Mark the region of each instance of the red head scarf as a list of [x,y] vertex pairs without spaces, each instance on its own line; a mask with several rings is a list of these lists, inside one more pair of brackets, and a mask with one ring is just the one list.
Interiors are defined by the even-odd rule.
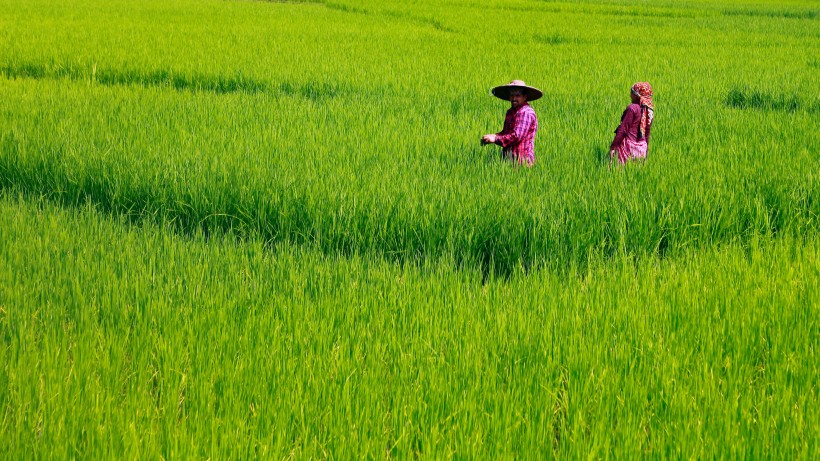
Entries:
[[654,116],[653,92],[649,83],[645,82],[638,82],[632,86],[632,93],[639,97],[641,109],[641,120],[639,134],[639,138],[644,138],[646,129],[646,127],[652,123]]

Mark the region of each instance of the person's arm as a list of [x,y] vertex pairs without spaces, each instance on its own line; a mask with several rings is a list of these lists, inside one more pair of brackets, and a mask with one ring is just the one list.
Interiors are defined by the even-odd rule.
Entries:
[[648,123],[645,129],[645,139],[648,145],[649,142],[651,129],[653,123]]
[[[504,133],[504,129],[502,126],[502,131],[497,133],[492,133],[483,135],[482,138],[481,143],[482,145],[491,144],[498,144],[497,141],[497,137],[502,135]],[[505,123],[506,125],[506,120]]]
[[631,125],[634,119],[634,113],[629,106],[622,115],[621,119],[621,123],[615,131],[615,136],[613,142],[611,143],[610,150],[611,151],[617,150],[623,141],[627,134],[628,129]]
[[535,114],[531,111],[521,112],[517,114],[512,132],[505,134],[496,134],[495,143],[505,148],[521,140],[536,121]]

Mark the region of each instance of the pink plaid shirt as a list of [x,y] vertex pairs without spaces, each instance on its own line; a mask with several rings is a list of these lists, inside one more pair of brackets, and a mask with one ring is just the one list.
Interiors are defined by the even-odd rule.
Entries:
[[535,160],[534,149],[534,141],[538,125],[536,113],[529,105],[525,103],[517,108],[510,108],[506,113],[503,130],[497,134],[496,143],[503,147],[503,152],[506,158],[514,161],[532,166]]

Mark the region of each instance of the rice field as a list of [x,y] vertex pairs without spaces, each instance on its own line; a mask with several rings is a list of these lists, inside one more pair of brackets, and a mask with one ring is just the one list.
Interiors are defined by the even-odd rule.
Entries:
[[[818,347],[820,315],[820,3],[803,1],[687,2],[565,1],[200,1],[0,0],[0,455],[3,459],[102,458],[665,458],[816,459],[820,454]],[[545,91],[532,105],[539,117],[535,167],[518,169],[478,142],[482,134],[500,130],[507,104],[488,95],[489,88],[519,78]],[[609,168],[607,150],[634,81],[649,81],[655,90],[656,118],[646,163]]]

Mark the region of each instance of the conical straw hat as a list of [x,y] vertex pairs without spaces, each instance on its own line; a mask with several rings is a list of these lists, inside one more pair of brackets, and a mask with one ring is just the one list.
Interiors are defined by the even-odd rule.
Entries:
[[533,101],[543,97],[543,92],[537,88],[527,85],[523,80],[513,80],[508,84],[495,87],[491,89],[491,94],[503,100],[509,100],[509,94],[511,89],[516,88],[520,88],[526,90],[527,96],[527,101]]

